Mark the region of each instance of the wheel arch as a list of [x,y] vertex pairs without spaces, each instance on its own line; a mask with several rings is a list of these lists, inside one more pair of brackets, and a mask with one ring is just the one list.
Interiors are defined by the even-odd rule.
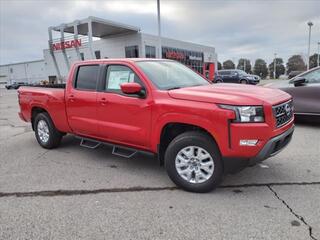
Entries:
[[185,132],[192,131],[197,131],[205,133],[207,135],[218,145],[216,138],[209,129],[201,124],[192,123],[185,121],[181,122],[173,121],[169,121],[162,125],[161,129],[160,129],[158,138],[157,147],[157,152],[158,158],[160,165],[163,165],[165,152],[171,141],[177,136]]
[[40,113],[47,113],[50,117],[52,119],[49,113],[44,107],[40,106],[32,106],[31,111],[31,123],[33,131],[34,129],[34,121],[36,116]]

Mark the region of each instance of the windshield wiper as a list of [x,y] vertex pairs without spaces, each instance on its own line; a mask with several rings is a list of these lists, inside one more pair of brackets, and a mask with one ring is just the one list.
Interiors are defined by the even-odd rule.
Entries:
[[166,90],[171,90],[180,89],[182,87],[171,87],[173,88],[169,88]]

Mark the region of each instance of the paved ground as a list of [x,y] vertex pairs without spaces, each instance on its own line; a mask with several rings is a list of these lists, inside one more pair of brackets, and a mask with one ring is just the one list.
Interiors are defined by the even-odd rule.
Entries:
[[193,194],[177,189],[167,176],[164,169],[158,166],[155,159],[141,155],[129,160],[111,155],[110,148],[104,147],[94,150],[86,149],[79,146],[79,141],[70,135],[64,139],[60,148],[48,151],[38,145],[29,125],[19,120],[17,116],[18,107],[15,91],[0,90],[0,239],[302,239],[320,239],[320,127],[308,125],[297,125],[292,143],[285,150],[275,157],[268,160],[262,165],[249,168],[235,175],[226,176],[223,185],[214,192],[207,194]]

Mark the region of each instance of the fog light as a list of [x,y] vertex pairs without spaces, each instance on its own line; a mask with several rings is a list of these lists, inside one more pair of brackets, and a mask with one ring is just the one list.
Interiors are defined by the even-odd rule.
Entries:
[[257,144],[258,140],[254,139],[248,139],[250,140],[244,139],[242,141],[241,139],[239,143],[241,147],[242,146],[255,146]]

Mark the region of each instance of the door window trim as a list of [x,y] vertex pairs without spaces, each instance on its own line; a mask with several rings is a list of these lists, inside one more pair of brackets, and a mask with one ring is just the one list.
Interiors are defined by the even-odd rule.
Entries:
[[[125,64],[117,63],[112,63],[108,64],[104,64],[101,68],[100,81],[98,86],[97,91],[107,93],[111,93],[119,95],[128,97],[132,97],[136,98],[143,99],[147,98],[148,94],[148,91],[146,85],[143,81],[140,75],[129,66]],[[110,67],[111,66],[121,66],[129,68],[139,79],[142,85],[142,88],[145,92],[145,96],[142,98],[141,96],[134,94],[126,94],[121,91],[114,91],[106,89],[107,84],[108,82],[107,77],[108,67]]]

